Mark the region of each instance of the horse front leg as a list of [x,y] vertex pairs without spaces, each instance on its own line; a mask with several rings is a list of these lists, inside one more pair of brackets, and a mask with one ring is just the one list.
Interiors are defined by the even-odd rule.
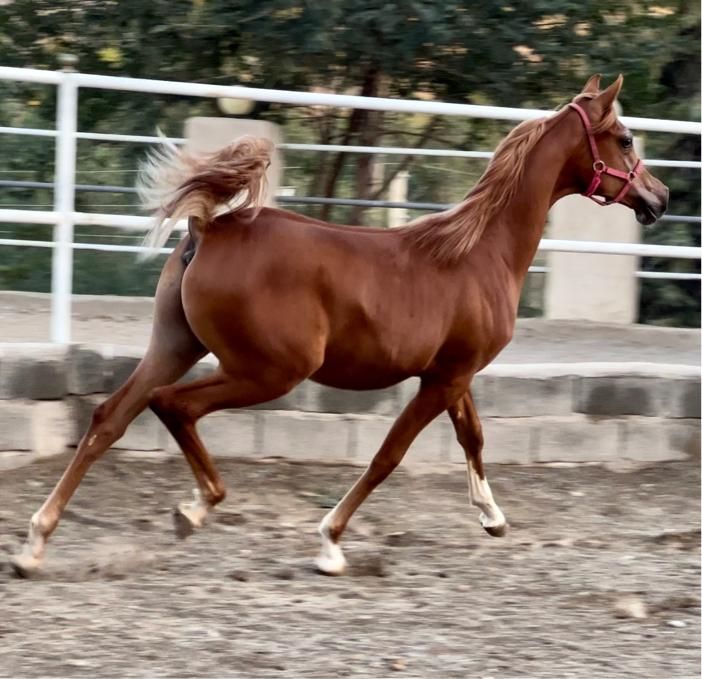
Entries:
[[[196,430],[196,422],[206,415],[221,409],[246,407],[281,397],[303,379],[306,375],[281,374],[275,379],[270,379],[271,375],[278,375],[278,371],[269,369],[253,370],[256,377],[248,377],[244,371],[224,372],[221,368],[201,379],[185,384],[172,384],[154,390],[149,405],[169,431],[181,449],[192,471],[198,486],[194,492],[194,501],[180,503],[173,511],[175,533],[178,537],[184,538],[203,525],[211,509],[225,498],[226,490],[213,461]],[[268,381],[262,376],[266,373],[270,376]]]
[[469,494],[471,504],[479,508],[481,512],[479,519],[482,526],[489,534],[495,537],[501,537],[505,535],[507,527],[507,523],[504,515],[495,501],[485,474],[482,457],[483,439],[482,428],[469,389],[463,396],[448,409],[459,443],[463,448],[466,456]]
[[338,542],[352,515],[376,487],[386,479],[402,460],[409,447],[419,433],[457,398],[465,389],[465,385],[428,383],[423,381],[418,393],[406,407],[393,425],[382,445],[365,471],[334,509],[325,516],[319,527],[322,543],[321,551],[315,562],[316,567],[324,574],[339,575],[346,570],[346,560]]

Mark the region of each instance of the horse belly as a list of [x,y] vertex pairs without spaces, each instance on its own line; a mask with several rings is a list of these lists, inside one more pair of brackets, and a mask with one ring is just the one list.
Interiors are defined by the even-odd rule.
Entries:
[[414,375],[421,374],[431,363],[433,356],[431,351],[412,342],[403,341],[399,338],[393,343],[375,341],[375,338],[356,334],[349,334],[344,342],[332,341],[326,346],[323,365],[310,377],[314,381],[329,386],[346,389],[363,390],[385,388]]
[[376,366],[367,365],[361,366],[355,365],[355,370],[348,370],[347,366],[342,364],[336,365],[326,362],[319,370],[310,376],[311,380],[323,385],[342,389],[357,390],[369,390],[386,388],[398,383],[414,374]]

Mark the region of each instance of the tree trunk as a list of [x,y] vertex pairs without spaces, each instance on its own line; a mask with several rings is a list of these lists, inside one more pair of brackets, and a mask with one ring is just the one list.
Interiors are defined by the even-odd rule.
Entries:
[[[348,146],[355,138],[366,122],[368,111],[364,109],[354,109],[348,119],[347,127],[341,143]],[[342,152],[337,154],[325,183],[323,195],[327,197],[334,197],[336,185],[348,153]],[[380,72],[376,64],[371,64],[365,74],[360,96],[376,96],[380,77]],[[319,217],[324,220],[329,220],[332,205],[323,205]]]
[[[319,161],[316,164],[309,180],[306,195],[311,196],[316,195],[329,167],[329,155],[326,151],[318,154]],[[319,126],[318,143],[324,145],[331,143],[332,137],[332,131],[335,126],[335,121],[332,114],[326,114],[319,122]],[[312,206],[313,212],[319,215],[319,206]]]
[[[355,184],[356,188],[355,197],[359,199],[368,199],[373,189],[376,154],[362,153],[358,159]],[[366,121],[359,135],[359,144],[365,146],[376,146],[379,137],[382,124],[383,111],[366,111]],[[367,207],[357,206],[352,209],[350,220],[351,224],[363,224],[363,218]]]

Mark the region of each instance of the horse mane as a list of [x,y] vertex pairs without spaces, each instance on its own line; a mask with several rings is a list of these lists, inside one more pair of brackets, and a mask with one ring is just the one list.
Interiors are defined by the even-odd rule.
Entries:
[[428,254],[439,263],[448,264],[454,262],[470,251],[480,239],[491,219],[512,200],[522,180],[527,156],[541,137],[552,118],[541,118],[523,122],[513,129],[498,146],[488,167],[476,185],[462,201],[450,209],[437,213],[423,216],[407,224],[402,230],[406,239],[411,243]]
[[[545,132],[558,119],[557,115],[524,122],[513,129],[497,147],[488,167],[476,185],[460,203],[447,210],[418,218],[402,228],[403,235],[413,245],[429,254],[437,262],[443,264],[453,263],[469,252],[481,238],[488,224],[514,197],[522,180],[527,156]],[[617,121],[617,112],[613,106],[600,120],[593,124],[593,133],[599,134],[613,127]],[[582,93],[573,99],[575,103],[582,99],[592,99],[597,95],[593,93]]]

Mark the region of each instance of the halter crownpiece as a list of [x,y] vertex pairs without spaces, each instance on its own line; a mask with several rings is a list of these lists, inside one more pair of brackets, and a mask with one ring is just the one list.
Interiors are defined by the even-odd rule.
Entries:
[[[594,174],[588,189],[582,194],[602,206],[620,203],[629,190],[633,182],[644,169],[643,162],[639,158],[632,170],[627,172],[608,167],[600,157],[591,123],[585,110],[578,104],[572,102],[567,105],[577,112],[584,125],[593,160],[593,168]],[[608,200],[594,195],[601,183],[603,173],[626,182],[614,199]]]

